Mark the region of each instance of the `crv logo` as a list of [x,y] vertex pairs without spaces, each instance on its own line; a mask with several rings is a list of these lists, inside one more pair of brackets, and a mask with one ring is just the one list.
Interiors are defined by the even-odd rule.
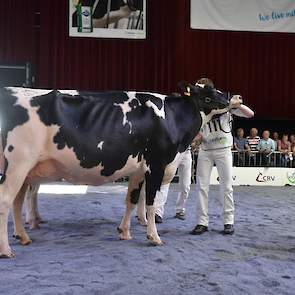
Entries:
[[258,182],[271,182],[275,181],[275,176],[272,176],[264,175],[260,172],[257,177],[256,180]]

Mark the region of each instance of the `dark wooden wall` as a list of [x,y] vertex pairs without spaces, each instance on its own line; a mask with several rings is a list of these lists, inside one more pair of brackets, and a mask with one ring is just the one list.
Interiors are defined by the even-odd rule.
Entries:
[[101,90],[114,89],[124,89],[151,90],[165,93],[175,91],[178,80],[194,81],[203,75],[213,79],[218,88],[242,94],[246,102],[253,107],[258,118],[277,118],[295,119],[295,97],[293,89],[295,82],[295,34],[210,31],[192,30],[189,25],[190,0],[172,0],[168,1],[148,0],[148,36],[146,40],[124,40],[68,38],[68,1],[7,0],[0,3],[0,62],[10,62],[31,61],[36,65],[37,77],[36,87],[53,88],[71,88]]

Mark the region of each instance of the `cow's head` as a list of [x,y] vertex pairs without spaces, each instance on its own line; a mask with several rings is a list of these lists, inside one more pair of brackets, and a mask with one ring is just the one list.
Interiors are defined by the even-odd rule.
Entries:
[[224,93],[208,85],[203,84],[199,84],[193,85],[182,81],[179,85],[182,91],[182,95],[190,98],[194,100],[198,106],[200,111],[204,112],[206,115],[210,113],[215,110],[215,114],[227,111],[226,109],[229,105],[229,100],[227,94]]

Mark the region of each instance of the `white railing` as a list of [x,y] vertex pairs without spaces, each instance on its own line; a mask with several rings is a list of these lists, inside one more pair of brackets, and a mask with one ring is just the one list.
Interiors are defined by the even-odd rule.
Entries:
[[[292,155],[293,154],[286,155],[280,152],[273,152],[267,155],[260,153],[256,151],[248,152],[244,152],[232,151],[233,161],[233,167],[270,167],[277,168],[281,167],[286,168],[295,168],[295,160]],[[192,153],[193,164],[192,165],[192,180],[195,181],[196,179],[197,155],[198,154]],[[174,176],[178,179],[178,173]]]
[[[289,155],[285,155],[280,152],[273,152],[267,155],[264,155],[258,152],[254,151],[250,152],[251,153],[245,152],[239,152],[232,150],[233,164],[234,167],[261,167],[284,168],[295,168],[295,159]],[[192,153],[192,182],[195,182],[196,178],[197,158],[198,157],[197,153]],[[178,170],[174,178],[174,181],[178,181]],[[128,181],[128,176],[119,180],[120,181]]]

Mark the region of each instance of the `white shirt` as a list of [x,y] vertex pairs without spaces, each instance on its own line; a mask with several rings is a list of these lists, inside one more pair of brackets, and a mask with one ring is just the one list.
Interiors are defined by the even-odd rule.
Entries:
[[231,109],[230,111],[225,113],[218,117],[211,119],[207,124],[202,127],[201,131],[202,135],[202,139],[201,148],[204,150],[211,150],[232,147],[233,143],[232,128],[232,124],[233,118],[232,114],[239,116],[243,116],[239,109]]
[[226,113],[209,121],[201,130],[202,134],[202,139],[201,148],[204,150],[210,150],[224,148],[233,146],[233,138],[231,133],[232,127],[232,116],[230,112],[226,112]]

